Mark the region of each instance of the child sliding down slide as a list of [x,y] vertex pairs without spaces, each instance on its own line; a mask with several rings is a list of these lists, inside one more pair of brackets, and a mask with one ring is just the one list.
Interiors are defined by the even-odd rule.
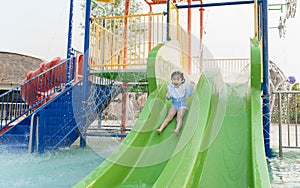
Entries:
[[168,91],[166,95],[167,100],[172,100],[172,105],[169,110],[168,114],[166,118],[161,125],[159,129],[155,130],[160,135],[163,130],[174,117],[177,113],[176,120],[177,120],[176,129],[172,130],[172,133],[178,135],[182,126],[182,120],[185,114],[187,109],[186,102],[186,95],[191,96],[192,94],[195,83],[191,80],[191,86],[189,86],[185,84],[185,80],[182,72],[176,71],[171,74],[171,79],[172,83],[173,84],[168,86]]

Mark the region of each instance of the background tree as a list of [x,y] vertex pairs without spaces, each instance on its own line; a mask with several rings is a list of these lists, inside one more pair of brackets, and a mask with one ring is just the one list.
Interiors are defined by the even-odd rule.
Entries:
[[[290,115],[291,123],[299,123],[300,121],[300,94],[293,94],[291,97],[290,108],[291,110]],[[300,91],[300,83],[296,83],[292,86],[291,90],[296,91]]]
[[[125,4],[126,0],[114,0],[114,3],[104,3],[93,1],[92,2],[91,13],[91,17],[95,17],[112,16],[117,16],[124,15],[125,13]],[[144,1],[140,0],[130,0],[130,7],[129,14],[135,14],[142,13],[145,7],[145,4],[141,3]],[[81,4],[83,15],[84,17],[85,11],[85,3],[83,4]],[[105,9],[106,13],[106,15],[104,15],[104,12],[102,8],[100,7],[102,7]],[[97,5],[99,4],[100,6]]]

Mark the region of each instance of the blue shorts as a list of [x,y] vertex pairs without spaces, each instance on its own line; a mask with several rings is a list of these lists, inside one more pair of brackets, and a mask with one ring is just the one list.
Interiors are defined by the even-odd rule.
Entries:
[[183,108],[187,108],[186,103],[186,101],[181,101],[183,102],[172,102],[172,106],[176,109],[177,112],[179,110],[177,109]]

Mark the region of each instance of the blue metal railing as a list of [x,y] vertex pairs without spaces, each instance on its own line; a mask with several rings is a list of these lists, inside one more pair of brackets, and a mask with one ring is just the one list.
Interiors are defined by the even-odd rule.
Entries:
[[[89,124],[93,122],[97,116],[96,112],[101,113],[115,96],[123,91],[121,85],[116,85],[113,80],[91,76],[88,77],[88,86],[83,85],[81,77],[81,73],[78,67],[82,65],[80,60],[80,56],[64,60],[57,58],[47,63],[41,63],[40,68],[34,71],[29,71],[24,82],[16,87],[0,96],[0,133],[3,143],[28,143],[28,151],[41,153],[47,150],[52,150],[72,144],[82,133],[83,136]],[[88,94],[89,98],[85,101],[82,95],[85,87],[88,87]],[[88,104],[90,97],[92,104]],[[20,125],[13,129],[14,125]],[[29,133],[29,139],[25,136]]]
[[[90,82],[91,84],[89,88],[89,97],[88,101],[83,101],[81,94],[83,90],[82,83],[81,81],[73,84],[55,97],[52,103],[47,103],[40,108],[34,111],[33,115],[31,116],[29,145],[28,149],[30,153],[35,152],[42,153],[46,150],[54,150],[60,147],[69,146],[79,135],[79,130],[83,135],[89,125],[96,119],[98,114],[94,112],[102,112],[107,106],[123,89],[121,85],[117,85],[112,82],[108,82],[108,80],[103,79],[98,84]],[[64,118],[57,121],[53,125],[53,121],[48,121],[45,117],[45,113],[49,117],[53,116],[52,112],[47,112],[47,109],[51,111],[52,105],[56,106],[55,103],[60,103],[61,108],[64,109],[60,114],[59,118]],[[82,121],[86,119],[85,123]]]
[[[35,113],[37,116],[36,121],[37,122],[33,123],[36,127],[36,133],[34,134],[36,138],[36,152],[37,150],[40,154],[41,153],[47,148],[52,148],[51,150],[57,149],[58,146],[76,129],[77,129],[77,126],[72,123],[74,119],[74,117],[81,116],[81,114],[76,114],[77,110],[74,109],[72,114],[69,110],[70,106],[70,102],[73,100],[69,97],[68,98],[68,99],[60,97],[63,96],[71,96],[74,94],[71,94],[75,86],[76,87],[82,88],[81,87],[80,85],[81,81],[76,83],[70,87],[66,88],[63,92],[59,94],[60,96],[55,97],[53,100],[60,103],[64,101],[64,103],[60,105],[64,110],[63,115],[63,119],[60,120],[61,124],[57,124],[57,128],[51,128],[51,123],[41,123],[43,124],[47,124],[47,126],[45,127],[41,126],[39,122],[40,121],[45,121],[45,117],[42,115],[44,110],[48,111],[46,110],[53,104],[51,103],[47,104],[41,108],[36,110]],[[48,131],[52,130],[52,133],[46,135],[43,133],[39,136],[39,132],[48,132]],[[62,136],[64,137],[57,140],[57,138]],[[70,130],[69,126],[74,127]],[[51,116],[53,115],[49,114],[47,115]],[[79,109],[78,109],[79,112],[81,110]],[[80,101],[76,101],[79,102],[80,104]]]
[[[50,100],[53,95],[69,85],[75,80],[76,76],[76,67],[75,58],[69,58],[71,59],[62,60],[57,63],[51,67],[44,66],[41,70],[42,64],[40,68],[35,71],[32,71],[27,74],[27,77],[25,82],[6,92],[0,95],[0,133],[1,133],[16,121],[25,115],[29,114]],[[69,74],[66,73],[69,71]]]

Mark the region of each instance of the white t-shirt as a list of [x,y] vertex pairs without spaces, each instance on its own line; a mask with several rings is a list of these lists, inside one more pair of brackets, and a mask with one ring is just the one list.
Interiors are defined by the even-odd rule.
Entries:
[[191,96],[193,91],[193,87],[192,86],[188,87],[186,84],[183,84],[178,87],[180,88],[176,88],[172,85],[170,85],[169,84],[168,89],[169,94],[170,92],[171,98],[182,98],[186,96],[186,95]]

